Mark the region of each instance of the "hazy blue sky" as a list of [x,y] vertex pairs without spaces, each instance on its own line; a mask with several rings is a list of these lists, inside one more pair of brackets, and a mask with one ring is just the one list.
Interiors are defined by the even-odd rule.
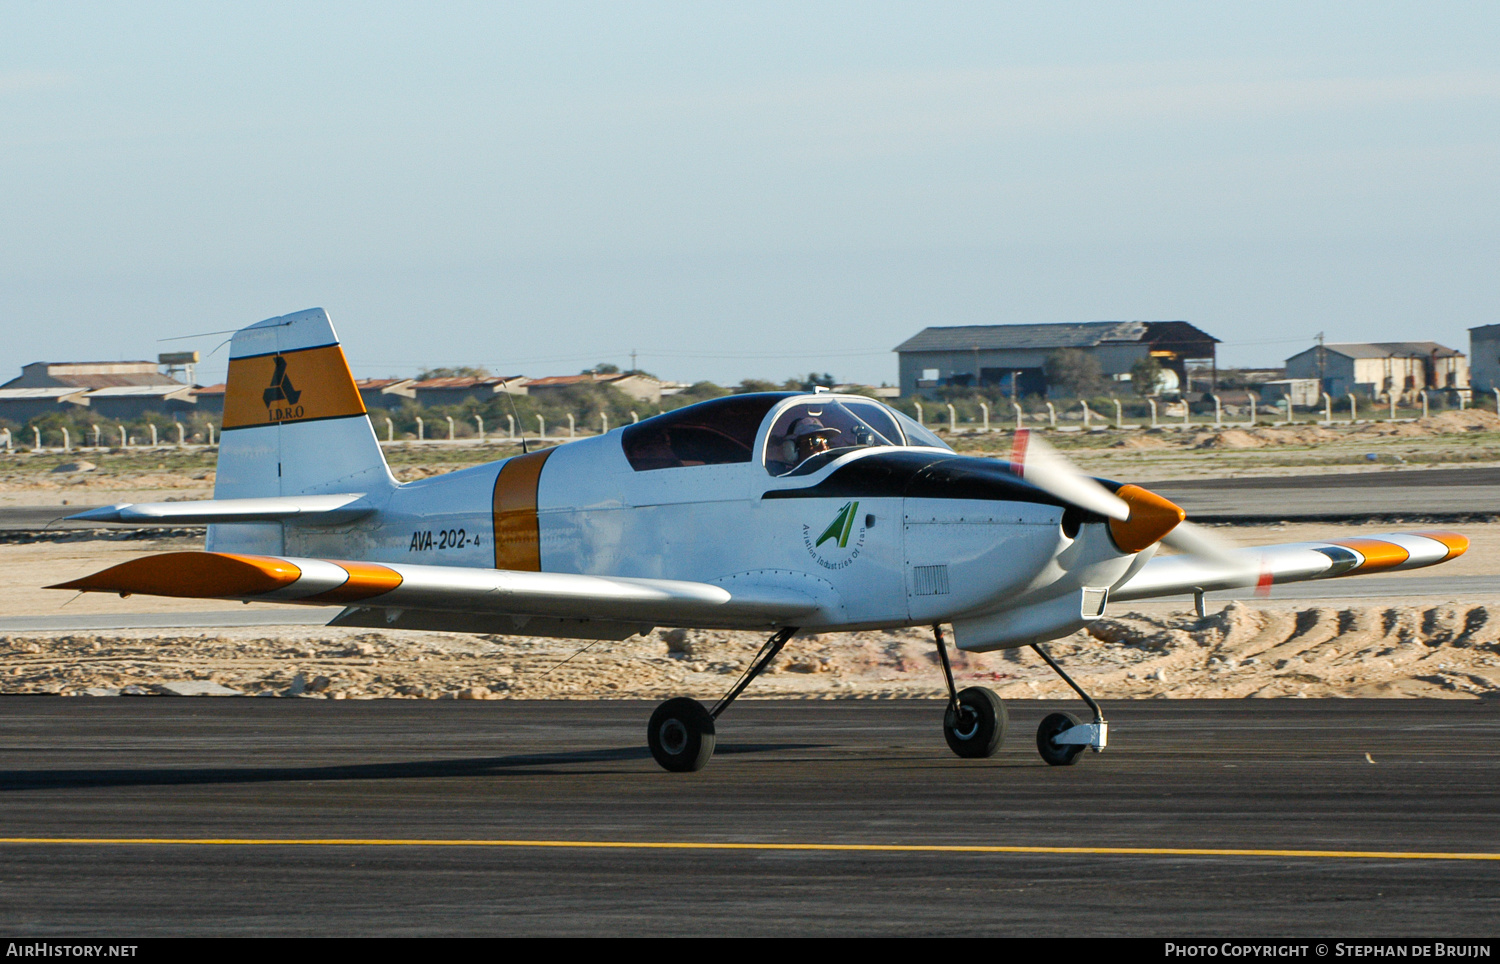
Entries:
[[639,351],[641,366],[668,378],[780,377],[813,369],[864,381],[895,380],[894,345],[926,325],[1183,318],[1222,338],[1221,363],[1276,363],[1324,331],[1330,340],[1434,339],[1467,351],[1467,327],[1500,321],[1500,4],[1134,3],[904,3],[148,4],[125,4],[0,3],[0,377],[35,359],[151,357],[159,350],[214,347],[223,337],[157,344],[157,339],[234,327],[317,304],[330,310],[358,375],[410,374],[423,365],[482,363],[498,373],[558,374]]

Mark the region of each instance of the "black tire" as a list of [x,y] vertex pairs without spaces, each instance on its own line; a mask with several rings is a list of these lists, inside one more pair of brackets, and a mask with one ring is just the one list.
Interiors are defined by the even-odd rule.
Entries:
[[651,716],[648,726],[648,744],[653,757],[665,769],[672,772],[693,772],[703,769],[713,754],[716,741],[714,720],[708,710],[700,703],[690,698],[678,697],[660,704]]
[[1079,724],[1078,720],[1069,713],[1052,713],[1041,722],[1037,732],[1037,741],[1038,751],[1046,763],[1055,766],[1069,766],[1074,764],[1085,747],[1083,744],[1055,744],[1051,738]]
[[973,759],[992,757],[1002,744],[1008,722],[1008,714],[1002,700],[990,689],[983,687],[969,687],[957,693],[958,711],[950,703],[944,717],[944,736],[951,750],[960,757]]

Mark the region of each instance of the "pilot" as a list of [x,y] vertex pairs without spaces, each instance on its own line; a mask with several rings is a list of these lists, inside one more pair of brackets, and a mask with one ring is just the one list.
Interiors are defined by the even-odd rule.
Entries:
[[795,451],[794,464],[799,464],[813,455],[831,450],[831,438],[840,434],[840,430],[826,427],[817,417],[804,416],[795,420],[788,428],[787,437]]

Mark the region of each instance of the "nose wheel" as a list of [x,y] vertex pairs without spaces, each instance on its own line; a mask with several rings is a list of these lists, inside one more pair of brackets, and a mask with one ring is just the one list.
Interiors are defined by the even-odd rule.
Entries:
[[1039,644],[1031,644],[1034,650],[1085,702],[1093,712],[1093,723],[1081,725],[1073,715],[1066,713],[1052,713],[1041,722],[1037,734],[1037,744],[1039,752],[1045,762],[1054,766],[1069,766],[1074,764],[1085,747],[1099,753],[1107,744],[1108,726],[1097,703],[1084,692]]

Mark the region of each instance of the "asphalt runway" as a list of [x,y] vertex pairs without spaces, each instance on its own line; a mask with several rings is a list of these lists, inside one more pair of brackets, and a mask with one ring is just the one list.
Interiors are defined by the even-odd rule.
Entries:
[[1500,793],[1500,703],[1489,701],[1154,701],[1107,703],[1112,747],[1069,768],[1047,768],[1034,751],[1034,726],[1061,703],[1013,701],[1007,747],[992,761],[961,761],[942,745],[938,702],[739,702],[721,719],[719,753],[701,774],[664,774],[641,746],[649,703],[2,698],[0,717],[0,926],[11,937],[199,935],[1022,935],[1494,937],[1500,921]]
[[1307,520],[1352,521],[1368,518],[1462,519],[1500,513],[1500,469],[1483,467],[1451,469],[1411,469],[1299,476],[1234,478],[1142,483],[1148,488],[1179,504],[1196,521],[1249,522]]

